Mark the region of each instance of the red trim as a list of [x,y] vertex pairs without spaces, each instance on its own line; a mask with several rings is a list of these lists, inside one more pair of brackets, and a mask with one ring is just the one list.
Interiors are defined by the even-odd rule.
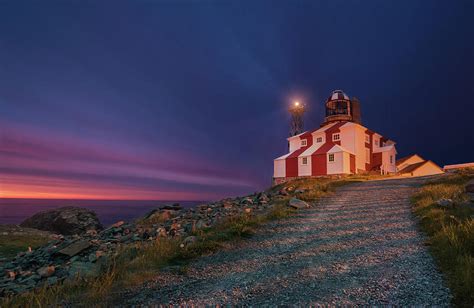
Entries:
[[312,164],[312,168],[311,172],[313,176],[316,176],[327,175],[327,164],[326,153],[322,154],[314,155],[311,156]]
[[356,163],[355,156],[354,154],[350,154],[350,172],[354,174],[356,173]]

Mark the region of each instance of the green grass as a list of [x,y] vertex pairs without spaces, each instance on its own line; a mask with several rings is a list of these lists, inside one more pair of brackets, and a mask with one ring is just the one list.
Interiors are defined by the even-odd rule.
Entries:
[[[281,196],[272,201],[273,207],[264,214],[245,214],[229,218],[210,228],[195,231],[192,235],[197,236],[197,242],[182,248],[183,238],[160,238],[152,242],[134,244],[123,247],[104,266],[103,274],[96,278],[90,279],[79,278],[56,286],[42,288],[0,301],[0,307],[44,307],[79,303],[85,306],[109,306],[114,304],[120,296],[117,291],[139,286],[155,277],[162,270],[172,270],[182,273],[186,272],[189,262],[198,257],[212,253],[235,244],[235,242],[251,236],[261,226],[267,222],[290,217],[295,211],[285,205],[293,195]],[[304,189],[305,192],[294,195],[298,198],[311,201],[333,191],[335,187],[354,181],[350,179],[334,180],[322,178],[318,179],[307,179],[294,181],[280,185],[271,189],[276,191],[284,187],[294,189]]]
[[49,236],[28,234],[22,235],[11,235],[13,234],[4,235],[0,231],[0,258],[5,258],[7,259],[12,258],[18,253],[23,251],[27,251],[28,247],[36,248],[48,242],[50,240]]
[[[470,178],[474,178],[474,172],[468,170],[461,173],[442,177],[428,183],[417,193],[413,196],[414,212],[420,219],[420,224],[423,230],[429,237],[430,249],[446,279],[447,283],[453,294],[453,304],[457,306],[473,307],[474,303],[474,209],[464,192],[464,186]],[[435,202],[442,198],[453,199],[454,205],[447,208],[440,207]]]

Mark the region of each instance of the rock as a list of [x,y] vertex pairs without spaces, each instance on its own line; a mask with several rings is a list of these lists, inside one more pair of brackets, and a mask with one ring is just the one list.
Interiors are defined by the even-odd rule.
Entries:
[[46,267],[42,267],[37,270],[38,275],[40,275],[42,277],[49,277],[53,275],[55,271],[55,267],[53,266],[44,266]]
[[446,207],[451,206],[453,203],[454,202],[450,199],[443,198],[436,201],[436,204],[440,205],[438,206]]
[[195,236],[189,236],[184,239],[183,244],[186,246],[188,246],[196,242],[197,242],[197,237]]
[[166,205],[160,206],[160,209],[169,210],[177,210],[175,211],[180,210],[184,208],[178,203],[175,203],[171,205]]
[[288,190],[287,192],[286,188],[282,188],[279,192],[279,194],[285,196],[289,195]]
[[47,278],[47,284],[51,286],[52,285],[56,284],[58,282],[58,278],[54,276]]
[[40,230],[49,231],[66,235],[79,234],[83,234],[90,230],[102,230],[103,228],[96,215],[93,211],[84,208],[74,207],[63,207],[57,209],[40,212],[27,219],[20,224],[21,227],[25,227],[34,228]]
[[125,222],[121,220],[122,221],[119,221],[111,225],[110,228],[116,228],[120,227],[125,224]]
[[90,247],[91,245],[91,243],[87,240],[80,240],[82,241],[78,241],[71,244],[65,248],[62,249],[58,252],[60,253],[71,257],[76,255],[82,251]]
[[7,275],[9,279],[14,280],[16,277],[16,273],[13,271],[9,271],[11,270],[7,271]]
[[472,179],[466,184],[465,189],[465,191],[468,193],[474,193],[474,179]]
[[293,208],[298,209],[310,208],[310,205],[304,201],[301,200],[296,198],[292,198],[287,205]]
[[252,208],[246,208],[244,209],[245,213],[251,213],[252,212]]

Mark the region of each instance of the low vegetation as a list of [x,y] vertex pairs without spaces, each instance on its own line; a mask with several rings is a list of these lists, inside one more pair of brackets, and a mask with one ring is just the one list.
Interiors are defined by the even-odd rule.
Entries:
[[50,237],[44,232],[39,232],[36,230],[21,229],[14,226],[0,226],[0,259],[6,259],[14,257],[18,252],[26,251],[28,247],[35,248],[44,244],[50,240]]
[[151,242],[125,246],[103,265],[104,269],[103,274],[95,278],[79,278],[54,286],[46,286],[33,291],[5,299],[0,302],[0,306],[17,307],[37,307],[74,304],[80,303],[85,306],[106,306],[114,303],[116,299],[124,295],[119,293],[127,288],[136,287],[150,280],[163,270],[170,270],[184,273],[190,261],[200,256],[212,253],[220,249],[231,246],[237,241],[252,235],[258,227],[269,221],[290,217],[295,211],[287,206],[288,200],[293,196],[309,201],[322,196],[330,192],[336,187],[352,181],[347,179],[341,180],[319,179],[306,179],[283,184],[273,187],[271,191],[287,190],[290,194],[281,196],[272,202],[273,206],[268,212],[261,214],[250,213],[232,217],[212,227],[195,231],[192,235],[193,241],[187,244],[186,239],[177,237],[169,238],[159,238]]
[[[474,301],[474,208],[464,191],[465,184],[474,177],[474,170],[466,170],[460,173],[443,177],[439,179],[429,182],[413,197],[414,211],[420,219],[421,227],[429,237],[430,249],[444,275],[454,297],[452,302],[456,305],[473,307]],[[453,202],[446,206],[441,206],[436,202],[441,199],[449,199]]]

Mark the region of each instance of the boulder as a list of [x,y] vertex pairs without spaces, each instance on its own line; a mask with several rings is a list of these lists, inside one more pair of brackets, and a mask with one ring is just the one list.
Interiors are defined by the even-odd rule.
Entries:
[[49,277],[53,275],[55,271],[55,267],[53,266],[44,266],[46,267],[42,267],[37,270],[38,275],[40,275],[42,277]]
[[306,202],[296,198],[291,198],[288,204],[288,206],[293,208],[298,209],[310,208],[310,205]]
[[82,234],[86,233],[89,230],[102,230],[103,228],[95,212],[84,208],[74,207],[63,207],[57,209],[40,212],[27,219],[20,224],[21,227],[35,228],[35,229],[53,232],[65,235]]
[[474,179],[472,179],[466,184],[465,189],[465,191],[468,193],[474,193]]

